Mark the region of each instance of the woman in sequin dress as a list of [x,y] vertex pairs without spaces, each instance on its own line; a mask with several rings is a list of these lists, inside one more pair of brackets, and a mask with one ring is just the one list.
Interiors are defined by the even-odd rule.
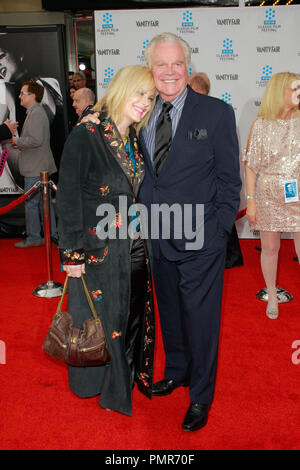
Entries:
[[[247,192],[247,216],[249,221],[255,229],[260,231],[262,249],[261,256],[261,266],[268,293],[268,301],[266,313],[268,317],[274,319],[278,317],[278,302],[276,288],[278,254],[280,247],[281,232],[292,232],[294,236],[295,249],[299,260],[300,250],[300,204],[299,200],[300,182],[300,113],[299,108],[300,86],[300,76],[287,72],[275,74],[270,80],[261,103],[257,119],[253,122],[244,154],[246,188]],[[290,197],[286,189],[292,180],[294,189],[298,186],[298,198],[295,191],[294,197]]]

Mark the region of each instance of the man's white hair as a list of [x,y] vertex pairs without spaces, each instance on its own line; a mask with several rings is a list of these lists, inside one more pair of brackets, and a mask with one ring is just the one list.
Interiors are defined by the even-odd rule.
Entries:
[[157,43],[162,42],[167,42],[178,43],[182,46],[184,53],[185,57],[186,67],[187,67],[187,69],[191,62],[191,49],[189,45],[185,40],[178,36],[170,32],[166,32],[158,35],[153,38],[148,45],[145,51],[145,59],[147,64],[150,69],[151,67],[151,56],[153,48]]

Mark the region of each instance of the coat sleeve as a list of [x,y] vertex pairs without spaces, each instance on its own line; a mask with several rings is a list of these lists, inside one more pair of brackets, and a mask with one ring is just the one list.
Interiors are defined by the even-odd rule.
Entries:
[[239,209],[241,184],[239,157],[239,148],[236,130],[235,116],[232,107],[224,103],[223,113],[219,117],[214,136],[214,150],[216,165],[217,191],[216,207],[220,228],[226,232],[230,233],[235,220],[238,209]]
[[13,136],[12,135],[7,125],[3,123],[4,124],[0,125],[0,141],[9,139]]
[[63,264],[83,264],[85,261],[85,255],[83,245],[83,215],[82,190],[88,171],[88,165],[87,150],[89,143],[87,132],[84,124],[73,129],[65,144],[61,160],[56,198],[56,203],[58,219],[59,247],[60,258]]
[[26,131],[24,128],[24,136],[17,138],[17,144],[20,150],[24,150],[27,149],[40,147],[43,143],[45,138],[45,134],[44,130],[47,125],[49,126],[49,122],[45,121],[48,120],[47,116],[42,114],[38,109],[34,109],[28,118],[29,123],[26,123]]

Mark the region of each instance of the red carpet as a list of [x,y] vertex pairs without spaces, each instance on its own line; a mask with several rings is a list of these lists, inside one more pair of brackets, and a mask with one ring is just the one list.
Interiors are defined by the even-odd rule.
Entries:
[[[47,280],[44,248],[17,249],[13,247],[15,240],[0,240],[2,268],[0,291],[1,299],[0,340],[6,345],[6,364],[0,364],[0,392],[1,396],[0,419],[0,446],[1,450],[58,449],[172,450],[243,449],[300,449],[300,364],[292,363],[292,343],[300,338],[300,266],[292,259],[295,255],[291,240],[283,240],[280,256],[279,285],[295,295],[291,303],[280,305],[279,320],[269,320],[265,314],[266,304],[256,299],[255,294],[264,284],[260,270],[259,252],[255,248],[257,240],[241,240],[245,266],[225,271],[225,285],[218,371],[215,398],[206,427],[192,434],[181,431],[181,423],[189,403],[188,390],[180,387],[170,396],[148,400],[135,388],[133,392],[133,417],[127,417],[115,412],[107,412],[98,406],[98,397],[80,400],[68,390],[66,367],[57,361],[49,359],[42,351],[41,347],[59,299],[42,299],[32,295],[33,289]],[[164,358],[158,321],[155,367],[155,380],[162,378]],[[53,244],[53,261],[54,281],[62,282],[65,276],[60,272],[57,251]],[[300,345],[298,355],[294,354],[300,363]]]

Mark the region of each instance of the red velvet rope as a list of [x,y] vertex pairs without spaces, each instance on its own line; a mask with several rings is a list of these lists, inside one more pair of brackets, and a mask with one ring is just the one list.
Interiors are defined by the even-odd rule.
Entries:
[[0,215],[1,215],[11,210],[15,207],[24,202],[27,198],[31,194],[41,185],[41,182],[37,182],[36,184],[25,193],[17,199],[13,201],[7,205],[0,208]]
[[[24,202],[30,194],[34,191],[39,187],[41,183],[39,182],[31,188],[24,194],[16,200],[12,202],[6,206],[0,208],[0,215],[1,215],[11,210],[18,205]],[[240,211],[239,211],[236,217],[236,221],[243,217],[246,213],[246,208]],[[56,191],[57,189],[56,185],[50,180],[49,183],[51,185],[52,189]]]
[[240,211],[239,211],[236,217],[236,221],[243,217],[246,213],[246,208],[244,209]]

